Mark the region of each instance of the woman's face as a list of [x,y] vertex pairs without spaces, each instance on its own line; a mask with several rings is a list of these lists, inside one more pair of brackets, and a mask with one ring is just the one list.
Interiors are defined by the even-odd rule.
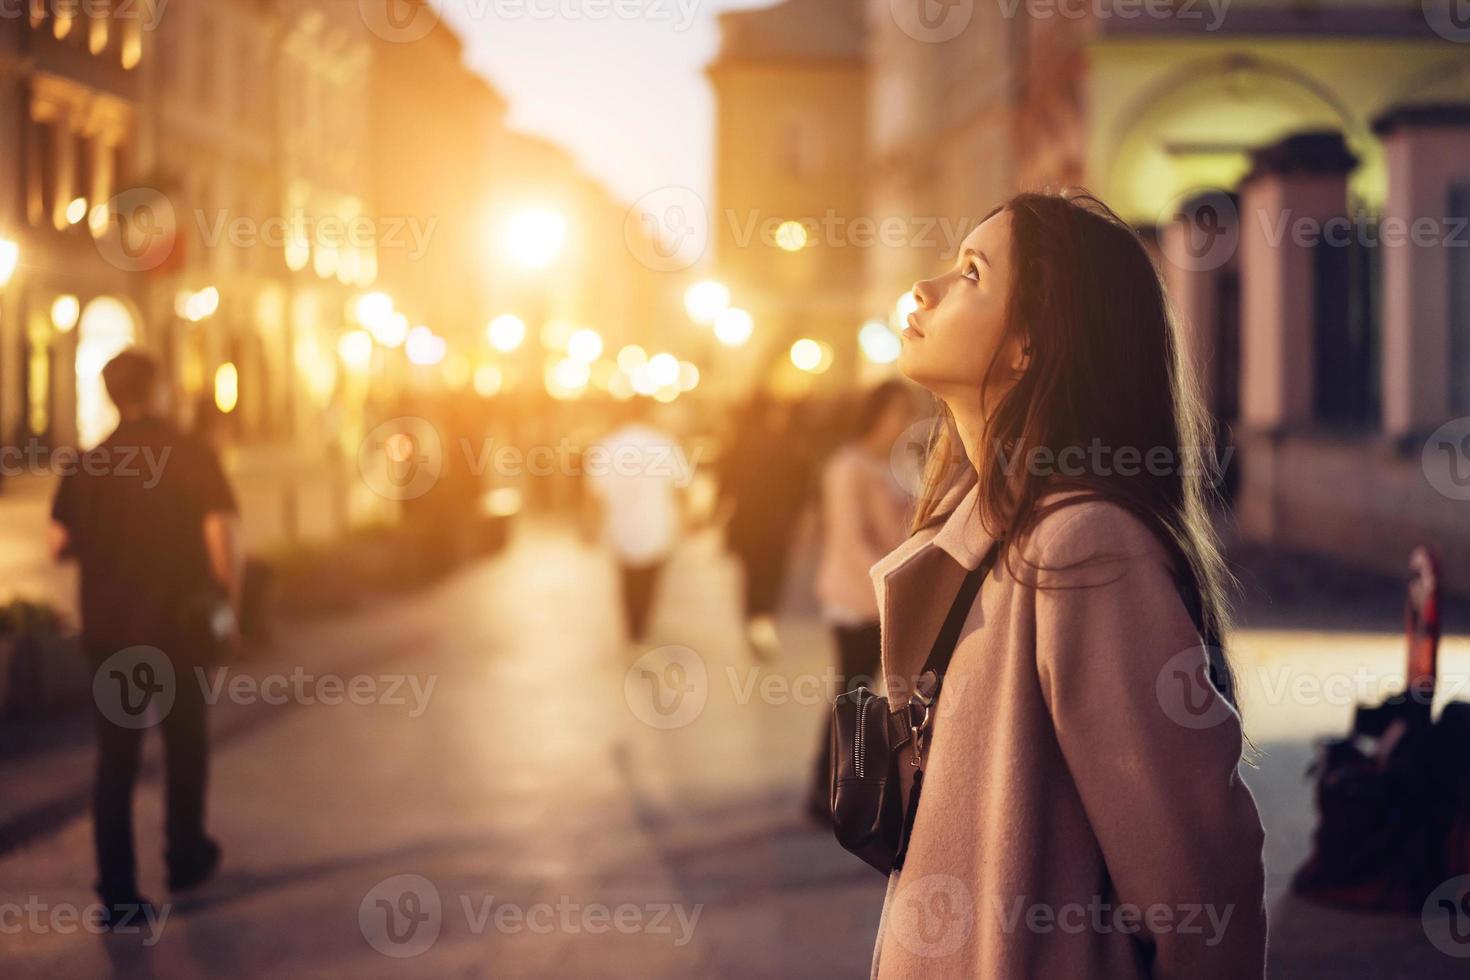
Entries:
[[1011,289],[1011,213],[1003,210],[982,223],[965,238],[953,266],[939,276],[916,283],[913,290],[919,304],[902,333],[903,345],[898,365],[904,375],[943,398],[978,396],[987,370],[996,354],[1001,353],[993,383],[1009,385],[1020,365],[1019,342],[1005,340],[1006,315]]

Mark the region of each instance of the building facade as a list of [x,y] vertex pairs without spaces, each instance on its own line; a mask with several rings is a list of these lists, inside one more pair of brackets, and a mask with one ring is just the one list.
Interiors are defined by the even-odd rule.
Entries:
[[115,421],[100,388],[100,367],[117,349],[148,338],[141,285],[116,250],[119,238],[111,201],[138,165],[143,62],[147,55],[149,4],[137,5],[128,12],[90,4],[71,12],[55,4],[31,3],[23,16],[0,18],[0,123],[10,135],[8,151],[0,157],[0,238],[9,243],[16,264],[0,285],[0,441],[44,446],[95,442]]
[[[893,4],[870,0],[865,7],[865,116],[847,131],[865,134],[861,166],[866,214],[908,222],[910,235],[866,248],[859,317],[888,317],[915,280],[949,259],[963,234],[1011,192],[1086,186],[1142,231],[1154,250],[1231,458],[1224,478],[1245,537],[1398,572],[1414,543],[1436,543],[1455,578],[1470,579],[1470,267],[1470,43],[1470,34],[1439,5],[1410,0],[1240,0],[1230,5]],[[749,17],[795,26],[786,50],[759,53],[760,70],[779,77],[789,64],[824,53],[849,24],[804,23],[795,0]],[[740,114],[739,91],[713,72],[721,100],[721,175],[757,174],[741,144],[767,124]],[[792,87],[765,96],[784,113],[825,111],[835,126],[845,118],[818,95]],[[750,188],[722,175],[719,203],[782,198],[757,180]],[[814,190],[827,201],[850,200],[841,184]],[[791,295],[777,268],[750,268]],[[739,44],[738,21],[726,20],[726,45]]]
[[[14,151],[0,155],[0,446],[31,448],[39,462],[52,447],[96,444],[117,420],[100,384],[100,368],[118,351],[134,343],[155,352],[167,370],[180,422],[215,424],[244,505],[247,546],[259,551],[296,538],[330,536],[354,520],[381,518],[382,503],[351,476],[369,415],[410,387],[464,389],[488,356],[485,326],[499,312],[560,319],[600,329],[609,344],[647,329],[653,282],[622,242],[623,207],[556,146],[505,129],[505,100],[465,66],[460,42],[444,23],[422,38],[399,37],[365,4],[317,0],[152,0],[128,5],[31,3],[20,17],[0,16],[0,126],[14,135]],[[538,280],[496,249],[502,219],[539,201],[561,210],[569,230],[559,265]],[[362,299],[381,291],[413,325],[430,327],[452,353],[431,365],[412,364],[402,339],[365,338]],[[503,379],[541,388],[540,362]],[[533,336],[524,356],[544,353]]]
[[786,355],[793,342],[805,337],[827,344],[837,360],[819,382],[836,386],[852,379],[858,366],[854,339],[863,319],[863,256],[877,230],[866,219],[865,194],[867,113],[864,10],[850,0],[790,0],[772,8],[721,14],[721,50],[707,69],[716,97],[714,196],[708,208],[715,277],[728,285],[735,304],[751,313],[756,328],[748,345],[722,363],[722,370],[743,369],[750,383],[783,385],[810,382],[813,376],[793,372]]

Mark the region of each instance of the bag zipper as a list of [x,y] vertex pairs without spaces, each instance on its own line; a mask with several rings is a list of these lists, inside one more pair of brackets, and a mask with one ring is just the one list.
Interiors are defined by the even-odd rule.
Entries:
[[867,707],[875,700],[875,696],[864,697],[865,689],[860,689],[858,693],[858,713],[857,724],[855,728],[854,765],[856,777],[863,778],[863,765],[864,732]]

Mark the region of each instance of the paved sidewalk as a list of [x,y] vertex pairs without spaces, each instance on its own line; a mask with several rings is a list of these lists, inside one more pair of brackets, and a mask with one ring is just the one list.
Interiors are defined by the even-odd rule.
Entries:
[[[698,659],[642,660],[618,638],[612,566],[560,529],[529,521],[507,552],[421,594],[350,619],[300,629],[253,676],[301,663],[317,675],[413,681],[430,693],[421,714],[409,703],[233,705],[216,714],[223,733],[213,775],[211,826],[227,848],[223,875],[198,895],[174,904],[158,935],[100,937],[43,923],[3,937],[0,974],[7,977],[603,977],[851,977],[865,974],[883,881],[798,816],[824,708],[803,681],[825,675],[830,652],[824,631],[800,601],[780,626],[786,653],[772,665],[754,665],[738,639],[734,570],[707,535],[690,542],[671,564],[655,625],[657,643],[687,646]],[[1399,676],[1403,648],[1386,599],[1381,609],[1316,616],[1307,630],[1282,605],[1237,639],[1249,729],[1263,754],[1248,776],[1266,818],[1273,915],[1272,975],[1297,979],[1463,976],[1464,964],[1431,947],[1417,918],[1352,915],[1307,907],[1285,895],[1286,881],[1305,851],[1313,817],[1304,769],[1315,737],[1342,732],[1352,708],[1340,698],[1283,695],[1282,680],[1333,678],[1360,669],[1369,684]],[[89,823],[75,815],[0,861],[0,904],[81,908],[91,900]],[[145,891],[162,901],[159,787],[151,780],[140,793],[137,825]],[[676,689],[696,662],[705,670],[704,696],[685,701],[652,699],[655,677]],[[1470,677],[1470,639],[1458,635],[1445,643],[1445,672]]]

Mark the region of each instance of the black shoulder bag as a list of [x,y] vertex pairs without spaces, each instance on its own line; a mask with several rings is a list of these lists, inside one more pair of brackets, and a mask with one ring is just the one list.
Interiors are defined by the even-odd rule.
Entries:
[[[996,562],[997,548],[993,547],[979,566],[966,575],[905,707],[893,712],[887,699],[862,686],[835,699],[831,727],[832,778],[830,800],[834,831],[839,843],[885,875],[902,867],[922,785],[922,748],[942,682],[964,624],[982,584]],[[900,776],[901,750],[912,741],[915,747],[909,763],[916,768],[908,805],[904,806]]]

